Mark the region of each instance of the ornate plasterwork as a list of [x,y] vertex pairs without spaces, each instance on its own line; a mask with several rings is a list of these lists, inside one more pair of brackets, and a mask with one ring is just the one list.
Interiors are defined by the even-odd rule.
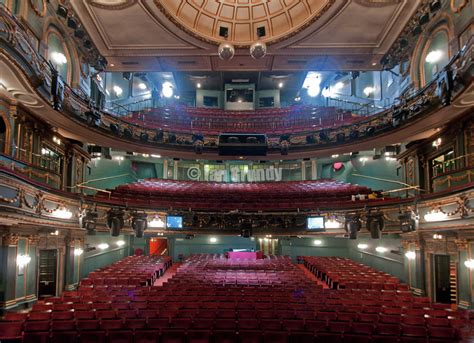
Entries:
[[112,10],[120,10],[132,6],[136,4],[138,0],[87,0],[88,3],[92,6],[105,9]]
[[[257,35],[257,28],[264,27],[266,32],[260,40],[271,43],[283,40],[300,32],[313,23],[329,10],[336,0],[296,0],[292,1],[276,0],[269,1],[265,0],[242,1],[230,0],[225,1],[217,0],[194,1],[178,0],[154,0],[155,4],[165,15],[169,19],[176,24],[179,28],[204,41],[218,44],[224,41],[232,43],[238,47],[245,47],[260,39]],[[228,28],[228,38],[219,35],[220,27]]]
[[380,7],[393,5],[397,4],[401,2],[401,0],[355,0],[355,2],[361,5],[369,7]]
[[4,233],[2,236],[2,242],[4,246],[16,246],[18,245],[19,235],[15,233]]
[[44,17],[46,14],[46,9],[47,11],[46,5],[46,1],[44,0],[29,0],[30,6],[35,13],[37,15],[40,17]]
[[451,10],[455,13],[459,13],[466,7],[469,2],[469,0],[451,0],[450,4]]

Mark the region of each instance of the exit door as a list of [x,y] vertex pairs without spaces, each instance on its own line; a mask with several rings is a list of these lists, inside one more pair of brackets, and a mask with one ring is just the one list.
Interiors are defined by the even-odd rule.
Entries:
[[449,255],[434,255],[434,267],[435,297],[435,301],[439,303],[451,303],[451,295],[450,272],[450,259]]
[[57,250],[40,250],[39,257],[39,278],[38,293],[38,297],[48,297],[56,295],[57,263]]

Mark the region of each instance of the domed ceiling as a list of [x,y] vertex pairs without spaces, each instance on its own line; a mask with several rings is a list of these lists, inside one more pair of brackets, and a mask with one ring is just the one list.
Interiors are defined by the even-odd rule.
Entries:
[[[173,21],[179,26],[200,39],[219,43],[226,40],[238,46],[250,45],[260,38],[256,31],[261,30],[260,39],[266,42],[274,42],[287,37],[299,31],[319,18],[322,14],[326,12],[335,1],[331,0],[161,0],[154,3]],[[227,32],[227,38],[223,37]]]

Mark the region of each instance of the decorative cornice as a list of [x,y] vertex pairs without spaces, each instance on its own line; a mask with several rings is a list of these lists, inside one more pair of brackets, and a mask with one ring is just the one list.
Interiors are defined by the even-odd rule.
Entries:
[[464,251],[468,249],[469,245],[469,241],[468,241],[465,239],[457,239],[454,241],[459,251]]
[[87,0],[87,3],[94,7],[95,7],[108,10],[121,10],[130,7],[134,5],[139,1],[137,0],[115,0],[111,1],[95,0]]
[[19,234],[9,232],[7,233],[2,234],[2,242],[3,246],[18,246]]
[[359,4],[363,6],[370,7],[382,7],[389,6],[393,5],[398,4],[402,1],[400,0],[354,0],[354,2]]

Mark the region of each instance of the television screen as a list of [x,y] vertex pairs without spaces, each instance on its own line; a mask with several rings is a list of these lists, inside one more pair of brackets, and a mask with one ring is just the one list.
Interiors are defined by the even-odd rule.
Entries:
[[166,219],[166,227],[169,229],[179,229],[183,228],[183,220],[182,216],[167,216]]
[[254,91],[250,88],[251,89],[228,89],[226,95],[226,101],[229,102],[253,102],[253,95]]
[[316,216],[312,217],[308,217],[307,220],[307,229],[310,230],[324,230],[325,226],[324,225],[324,217],[320,216]]

